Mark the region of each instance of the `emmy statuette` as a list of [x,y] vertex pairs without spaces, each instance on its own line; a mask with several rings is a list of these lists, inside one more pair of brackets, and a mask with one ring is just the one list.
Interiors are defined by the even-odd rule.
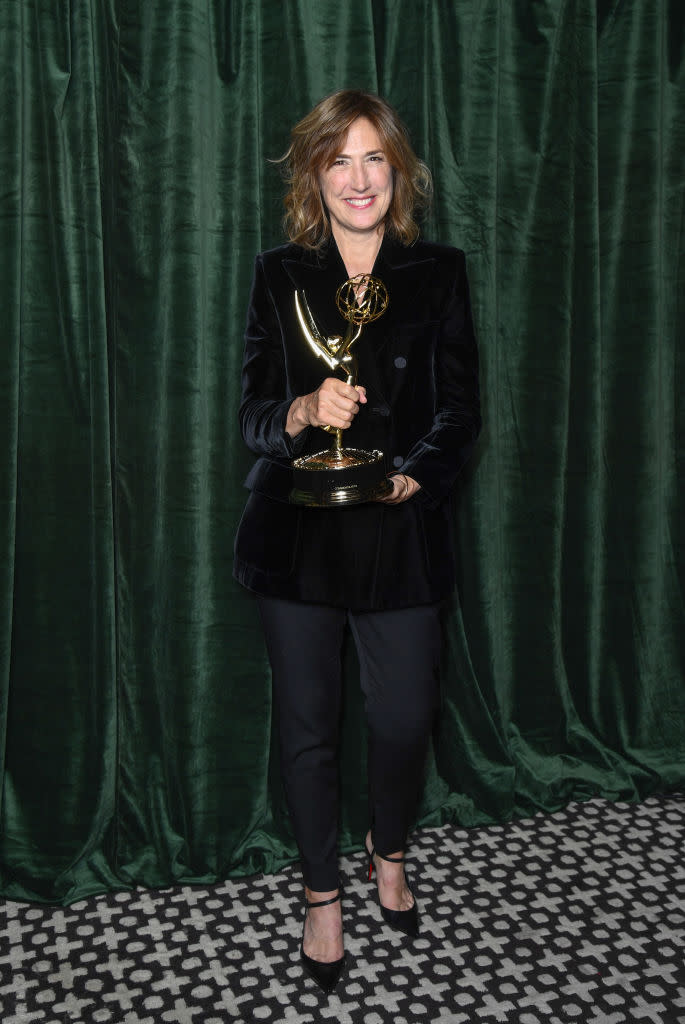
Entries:
[[[293,461],[293,488],[290,495],[291,502],[305,506],[324,507],[357,504],[382,497],[392,491],[392,485],[385,475],[384,457],[382,451],[342,447],[342,429],[326,426],[321,428],[334,436],[329,449]],[[332,373],[341,374],[346,383],[355,386],[357,382],[357,361],[352,349],[364,326],[380,317],[388,307],[388,292],[382,281],[369,275],[360,274],[343,282],[336,294],[336,306],[348,325],[345,336],[324,337],[315,323],[303,292],[295,291],[296,312],[303,335],[313,352],[326,362]]]

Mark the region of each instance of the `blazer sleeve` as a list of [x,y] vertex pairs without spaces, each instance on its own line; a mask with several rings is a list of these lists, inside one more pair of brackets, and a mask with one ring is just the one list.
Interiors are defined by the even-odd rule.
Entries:
[[471,453],[481,427],[478,356],[474,332],[464,254],[456,249],[456,270],[448,288],[434,355],[432,379],[434,415],[431,429],[415,442],[397,472],[413,477],[422,487],[416,498],[429,505],[436,505],[446,497]]
[[239,415],[241,433],[246,444],[256,454],[270,457],[292,459],[304,445],[308,430],[304,430],[293,439],[285,431],[288,412],[294,396],[288,396],[287,374],[281,326],[275,304],[267,283],[263,259],[260,254],[256,260],[247,319],[242,376],[242,393]]

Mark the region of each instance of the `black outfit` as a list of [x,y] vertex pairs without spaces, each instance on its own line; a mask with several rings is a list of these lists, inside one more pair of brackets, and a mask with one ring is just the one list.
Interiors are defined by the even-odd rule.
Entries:
[[[370,735],[369,777],[375,845],[381,855],[401,849],[414,810],[432,715],[437,701],[437,606],[454,586],[451,487],[471,451],[480,428],[477,358],[463,252],[422,241],[408,248],[384,238],[372,274],[385,282],[390,301],[387,313],[364,329],[354,349],[367,399],[344,436],[344,446],[384,450],[388,472],[404,472],[422,486],[411,499],[394,507],[375,502],[347,508],[311,509],[289,504],[292,458],[328,448],[330,437],[317,428],[308,428],[292,440],[285,432],[286,415],[294,398],[315,391],[329,371],[307,346],[296,319],[294,291],[301,288],[323,334],[343,334],[345,325],[335,305],[335,293],[348,274],[333,239],[321,254],[286,245],[258,256],[247,323],[240,422],[244,440],[259,457],[246,482],[250,494],[236,537],[234,575],[259,596],[279,711],[284,780],[308,886],[318,891],[335,888],[335,838],[337,803],[333,764],[336,752],[341,628],[348,613],[360,656]],[[327,707],[315,706],[323,693]],[[314,766],[320,781],[310,782]]]
[[329,606],[260,598],[259,603],[272,672],[278,715],[282,773],[306,883],[315,891],[329,891],[337,887],[338,764],[337,755],[341,683],[340,652],[345,624],[348,617],[359,656],[361,689],[364,693],[369,735],[368,754],[369,802],[373,818],[375,843],[387,854],[403,849],[419,793],[428,739],[439,700],[439,665],[441,646],[440,605],[430,605],[379,612],[355,612]]

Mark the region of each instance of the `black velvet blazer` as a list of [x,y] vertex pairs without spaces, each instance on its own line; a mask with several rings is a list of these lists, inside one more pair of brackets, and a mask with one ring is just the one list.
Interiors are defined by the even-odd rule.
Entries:
[[240,421],[243,439],[259,458],[245,482],[250,494],[236,537],[234,575],[254,592],[288,599],[330,604],[361,610],[380,610],[429,603],[443,598],[454,585],[450,499],[454,481],[469,456],[480,428],[478,365],[463,252],[423,241],[408,247],[384,239],[372,272],[388,287],[389,307],[382,317],[365,327],[354,349],[359,365],[358,382],[366,388],[367,399],[344,436],[344,446],[383,450],[389,472],[404,472],[422,486],[410,500],[392,507],[377,503],[327,509],[302,508],[289,503],[292,458],[328,448],[331,437],[317,428],[308,428],[293,440],[285,432],[286,415],[294,397],[313,392],[330,372],[303,339],[294,308],[295,289],[303,289],[316,323],[325,335],[344,333],[345,324],[335,305],[335,293],[348,274],[333,240],[321,254],[287,244],[257,257],[246,331]]

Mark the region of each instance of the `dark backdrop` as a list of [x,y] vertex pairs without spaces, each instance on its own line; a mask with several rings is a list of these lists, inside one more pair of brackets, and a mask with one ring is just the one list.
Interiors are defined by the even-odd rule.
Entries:
[[[244,314],[255,252],[280,241],[282,183],[269,159],[282,154],[290,126],[324,94],[346,85],[377,89],[398,108],[435,176],[436,200],[425,233],[466,249],[482,356],[485,426],[477,456],[462,481],[456,531],[460,556],[459,593],[450,607],[444,661],[444,706],[428,771],[421,821],[470,825],[553,808],[595,794],[623,800],[682,784],[685,774],[683,424],[685,101],[685,7],[681,0],[243,0],[4,0],[0,7],[0,386],[3,441],[0,453],[0,661],[1,881],[6,895],[64,902],[110,886],[204,880],[277,867],[294,854],[271,747],[269,674],[252,600],[231,579],[232,543],[249,462],[236,428]],[[364,729],[351,652],[343,734],[343,848],[359,842],[366,825]]]

